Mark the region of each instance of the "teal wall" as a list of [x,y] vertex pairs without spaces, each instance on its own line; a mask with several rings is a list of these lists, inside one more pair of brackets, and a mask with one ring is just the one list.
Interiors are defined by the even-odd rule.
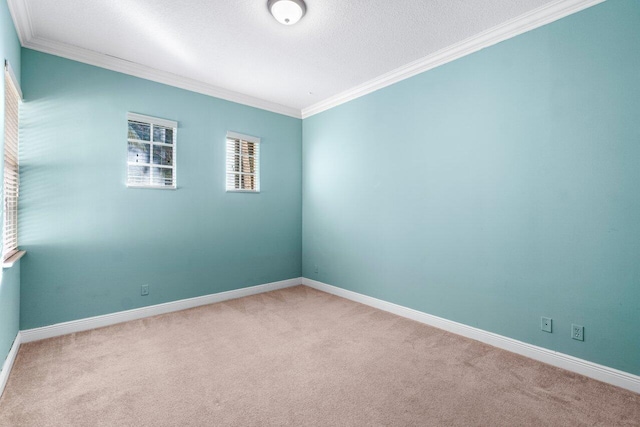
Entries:
[[[310,278],[640,375],[640,1],[614,0],[599,5],[304,120],[303,127],[303,275]],[[570,339],[570,323],[585,325],[585,342]],[[553,334],[540,332],[540,316],[553,317]]]
[[[17,334],[19,326],[20,296],[20,261],[8,269],[0,269],[0,370]],[[8,60],[13,68],[16,78],[20,80],[21,60],[20,44],[8,9],[6,0],[0,0],[0,58],[2,62],[2,73],[0,84],[0,152],[4,153],[4,60]],[[3,162],[0,162],[0,177],[3,177]],[[2,238],[1,227],[2,221],[0,219],[0,242]],[[0,202],[0,206],[5,205]]]
[[[22,87],[25,99],[22,126],[21,169],[20,244],[28,252],[22,263],[21,330],[40,326],[297,277],[301,276],[301,120],[229,102],[26,49],[22,49]],[[178,121],[177,162],[178,190],[126,189],[127,115],[129,111]],[[228,130],[261,137],[261,194],[225,193],[225,137]],[[150,284],[150,296],[140,296],[141,284]]]

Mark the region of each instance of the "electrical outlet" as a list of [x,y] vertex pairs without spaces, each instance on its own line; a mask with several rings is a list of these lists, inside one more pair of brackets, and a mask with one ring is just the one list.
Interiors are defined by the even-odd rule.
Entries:
[[547,332],[551,333],[552,331],[552,319],[550,318],[545,317],[541,317],[541,330]]
[[315,265],[314,268],[314,272],[317,274],[319,270],[318,265]]
[[571,335],[572,339],[578,340],[580,341],[584,341],[584,327],[580,325],[572,324],[571,328]]
[[149,295],[149,285],[147,284],[141,286],[141,296],[145,296]]

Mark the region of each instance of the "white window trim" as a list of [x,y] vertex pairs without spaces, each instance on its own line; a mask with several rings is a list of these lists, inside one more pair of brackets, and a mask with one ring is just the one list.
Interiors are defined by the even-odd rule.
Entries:
[[260,177],[261,171],[260,159],[261,155],[261,146],[258,147],[259,152],[258,159],[257,185],[258,189],[254,190],[238,189],[229,189],[227,186],[227,175],[229,172],[226,165],[227,159],[227,143],[228,139],[237,139],[242,140],[260,145],[261,141],[261,138],[232,131],[227,131],[225,142],[225,191],[229,193],[251,193],[253,194],[260,193],[261,185],[261,181]]
[[150,167],[165,167],[167,166],[153,164],[153,155],[152,148],[154,145],[163,146],[168,146],[173,148],[173,164],[171,168],[173,169],[173,185],[171,186],[132,184],[128,184],[128,170],[129,162],[127,162],[127,188],[140,189],[150,189],[173,190],[177,190],[177,137],[178,123],[179,122],[150,116],[129,112],[127,114],[127,121],[136,121],[169,128],[173,128],[174,132],[174,137],[173,144],[169,144],[157,142],[153,142],[153,132],[151,129],[150,141],[135,140],[127,138],[127,141],[138,141],[146,144],[150,144]]
[[143,115],[142,114],[127,112],[127,120],[137,121],[142,122],[146,122],[154,124],[165,127],[178,128],[178,122],[170,120],[149,116]]
[[248,142],[257,143],[259,144],[261,142],[261,138],[230,131],[228,131],[227,134],[227,138],[236,139],[240,139]]

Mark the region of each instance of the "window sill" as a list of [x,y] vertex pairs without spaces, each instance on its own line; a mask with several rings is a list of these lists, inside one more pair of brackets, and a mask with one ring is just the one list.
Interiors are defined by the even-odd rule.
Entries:
[[160,186],[144,185],[140,185],[130,184],[132,185],[127,184],[127,188],[136,189],[144,189],[165,190],[177,190],[177,187],[165,186]]
[[20,250],[15,253],[5,260],[3,261],[2,266],[4,268],[10,268],[27,253],[23,250]]

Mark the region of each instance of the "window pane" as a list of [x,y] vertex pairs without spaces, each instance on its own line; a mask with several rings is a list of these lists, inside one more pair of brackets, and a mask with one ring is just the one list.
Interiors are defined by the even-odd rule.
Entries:
[[249,173],[255,173],[255,158],[253,157],[243,157],[242,160],[242,172]]
[[128,139],[137,139],[146,141],[150,141],[150,124],[133,121],[128,121]]
[[234,156],[233,164],[230,166],[232,167],[231,171],[236,172],[240,172],[241,158],[239,155],[235,155],[237,156]]
[[173,169],[165,168],[153,168],[153,174],[152,185],[167,186],[173,186]]
[[146,166],[138,166],[128,165],[128,184],[133,185],[149,185],[150,179],[150,167]]
[[239,189],[240,187],[240,175],[236,174],[227,174],[227,189]]
[[169,144],[173,144],[174,140],[174,133],[172,128],[168,128],[156,125],[154,125],[153,130],[153,142],[159,142]]
[[173,166],[173,147],[159,146],[153,146],[153,164],[160,164],[169,166]]
[[244,155],[254,155],[255,153],[255,143],[253,143],[245,141],[241,141],[241,147],[243,156]]
[[146,143],[134,142],[128,142],[128,162],[145,163],[150,163],[150,145]]
[[254,176],[246,175],[241,175],[241,188],[247,190],[254,190],[255,188],[255,178]]

